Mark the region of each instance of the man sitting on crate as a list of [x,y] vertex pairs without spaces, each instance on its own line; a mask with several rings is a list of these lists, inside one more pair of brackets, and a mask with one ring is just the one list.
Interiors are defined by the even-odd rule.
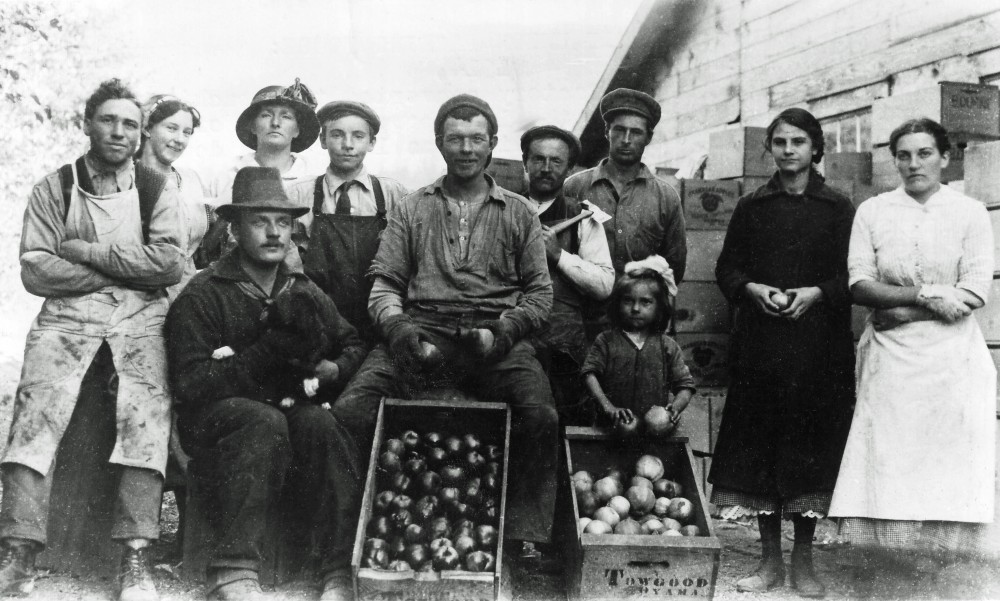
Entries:
[[564,425],[592,425],[593,417],[590,400],[585,396],[580,373],[587,347],[582,310],[587,301],[604,301],[610,294],[615,280],[612,262],[605,233],[600,221],[593,216],[580,219],[582,212],[588,209],[577,200],[564,194],[563,183],[575,164],[581,150],[580,142],[573,133],[551,125],[530,128],[521,137],[522,158],[529,185],[529,199],[537,207],[553,286],[553,307],[547,326],[533,338],[533,346],[550,380],[560,419]]
[[[264,545],[279,541],[265,541],[266,521],[287,480],[286,499],[307,522],[314,540],[324,581],[323,600],[352,599],[348,569],[361,482],[357,453],[350,435],[319,403],[327,399],[323,391],[348,380],[364,357],[355,329],[339,315],[332,301],[301,272],[284,263],[295,218],[307,210],[288,201],[278,169],[246,166],[235,175],[232,203],[216,209],[230,223],[238,246],[192,279],[171,308],[167,320],[167,342],[172,387],[178,402],[178,428],[184,448],[192,454],[191,475],[206,487],[216,510],[208,513],[216,536],[208,567],[209,599],[261,599],[258,577]],[[291,395],[291,403],[281,401],[291,392],[279,384],[305,369],[314,377],[309,387],[314,394]]]
[[527,338],[545,324],[553,300],[541,227],[532,203],[500,187],[484,172],[497,141],[497,120],[490,106],[479,98],[460,94],[441,105],[434,123],[437,146],[447,164],[447,175],[404,198],[391,214],[371,270],[375,278],[368,310],[384,342],[376,346],[334,406],[334,413],[357,437],[360,447],[370,446],[381,397],[418,398],[424,389],[454,384],[483,400],[510,403],[513,413],[510,459],[509,501],[505,524],[510,539],[525,543],[518,550],[534,551],[530,543],[550,541],[555,498],[557,443],[557,416],[549,385]]
[[113,512],[112,537],[125,545],[118,585],[122,600],[155,600],[157,596],[148,563],[147,546],[159,533],[158,521],[170,426],[170,401],[161,328],[168,306],[166,287],[180,281],[185,260],[180,249],[180,215],[177,194],[165,189],[163,177],[132,161],[140,136],[142,111],[132,91],[116,78],[103,82],[85,103],[84,130],[90,140],[90,150],[82,157],[47,176],[34,187],[25,212],[20,255],[22,281],[29,292],[46,299],[28,335],[7,450],[2,460],[3,501],[0,513],[0,595],[26,595],[33,589],[35,555],[46,543],[49,503],[56,453],[77,405],[95,402],[82,396],[107,387],[117,374],[117,398],[108,409],[117,413],[116,442],[108,462],[122,466]]

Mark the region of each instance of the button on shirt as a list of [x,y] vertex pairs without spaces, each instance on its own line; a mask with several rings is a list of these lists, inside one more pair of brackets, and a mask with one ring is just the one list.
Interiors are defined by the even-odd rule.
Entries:
[[563,191],[566,195],[589,201],[614,217],[603,224],[616,273],[621,274],[626,263],[658,254],[667,260],[678,282],[683,279],[687,254],[684,219],[679,195],[669,184],[655,177],[648,167],[642,165],[636,178],[618,190],[607,168],[608,159],[604,159],[595,167],[574,175],[566,180]]

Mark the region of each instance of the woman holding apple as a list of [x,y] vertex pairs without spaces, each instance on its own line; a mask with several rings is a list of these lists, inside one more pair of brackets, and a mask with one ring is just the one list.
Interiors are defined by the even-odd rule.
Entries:
[[755,572],[737,582],[739,592],[764,592],[784,584],[785,570],[781,548],[781,518],[792,519],[796,530],[791,566],[791,583],[802,597],[823,597],[826,590],[813,571],[811,548],[817,518],[827,514],[848,429],[854,400],[854,356],[850,319],[851,302],[847,284],[847,254],[854,209],[847,197],[829,187],[813,166],[823,157],[824,141],[820,123],[807,111],[795,108],[782,112],[767,128],[765,147],[774,159],[777,171],[768,183],[740,199],[732,216],[716,270],[717,280],[732,309],[731,381],[709,478],[713,485],[712,501],[723,509],[723,517],[757,516],[762,542],[762,561]]
[[985,205],[941,184],[941,170],[948,164],[950,144],[944,127],[927,118],[908,121],[892,132],[889,147],[902,180],[901,187],[868,200],[859,207],[850,242],[849,279],[855,302],[874,309],[858,345],[858,384],[857,405],[830,512],[841,518],[841,534],[856,544],[924,550],[969,551],[980,548],[986,523],[993,520],[994,500],[996,372],[979,326],[970,313],[986,302],[994,270],[992,233]]

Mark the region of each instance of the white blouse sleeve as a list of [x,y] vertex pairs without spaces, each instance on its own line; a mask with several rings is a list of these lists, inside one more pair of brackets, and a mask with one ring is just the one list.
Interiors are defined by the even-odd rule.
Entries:
[[957,287],[967,290],[987,302],[994,271],[994,251],[993,234],[990,220],[986,207],[976,202],[970,212],[970,216],[963,242],[962,256],[959,263]]
[[849,287],[860,281],[867,280],[879,281],[872,229],[875,215],[873,215],[875,204],[869,200],[858,208],[853,222],[849,248],[848,261]]

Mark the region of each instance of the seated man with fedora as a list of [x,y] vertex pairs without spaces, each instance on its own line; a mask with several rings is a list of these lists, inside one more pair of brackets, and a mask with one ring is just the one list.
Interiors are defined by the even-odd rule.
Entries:
[[[232,203],[217,208],[220,217],[229,221],[238,246],[192,279],[169,311],[166,330],[171,383],[177,400],[178,428],[182,443],[192,456],[192,473],[206,482],[215,511],[209,512],[216,536],[208,568],[209,599],[261,599],[258,575],[265,538],[266,518],[286,487],[300,517],[308,521],[324,581],[324,600],[351,599],[349,564],[362,476],[353,439],[331,414],[316,403],[326,399],[323,390],[348,380],[363,360],[363,350],[354,328],[340,316],[332,301],[301,272],[285,262],[295,218],[309,209],[291,204],[283,188],[278,169],[246,166],[235,175]],[[288,375],[306,370],[319,391],[311,400],[300,394],[291,404],[280,402],[293,391],[281,388]]]

